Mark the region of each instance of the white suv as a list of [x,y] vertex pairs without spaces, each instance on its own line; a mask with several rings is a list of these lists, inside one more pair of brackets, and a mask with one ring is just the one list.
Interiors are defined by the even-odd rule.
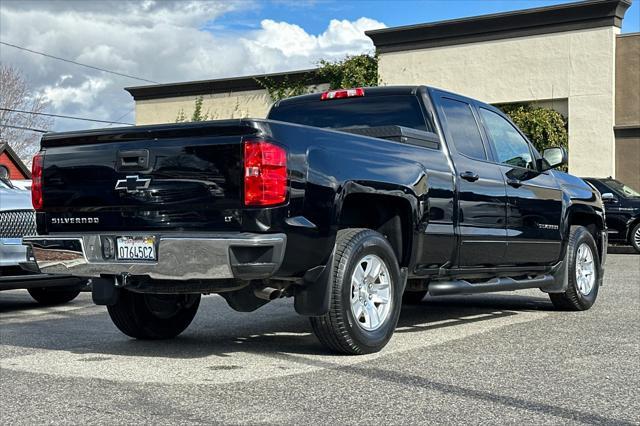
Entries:
[[30,190],[16,188],[9,180],[0,177],[0,290],[19,289],[27,289],[32,297],[42,304],[56,304],[68,302],[76,297],[85,285],[85,281],[80,279],[68,276],[55,276],[40,274],[26,246],[22,245],[22,236],[36,234],[35,219],[35,213],[32,208]]

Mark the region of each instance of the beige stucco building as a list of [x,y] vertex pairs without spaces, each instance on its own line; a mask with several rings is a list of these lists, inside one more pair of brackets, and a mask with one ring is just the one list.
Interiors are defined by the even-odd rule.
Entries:
[[[630,3],[625,0],[593,0],[548,7],[366,32],[374,42],[379,58],[379,75],[382,85],[426,84],[462,94],[490,103],[533,102],[552,107],[567,116],[569,124],[569,166],[572,173],[583,176],[614,176],[640,189],[640,33],[620,35],[621,22]],[[267,93],[256,80],[264,76],[246,77],[127,88],[136,101],[136,123],[145,124],[175,121],[180,110],[190,115],[196,96],[203,96],[203,106],[212,119],[265,116],[271,103]],[[268,75],[274,81],[307,79],[320,91],[325,87],[311,69],[292,73]]]

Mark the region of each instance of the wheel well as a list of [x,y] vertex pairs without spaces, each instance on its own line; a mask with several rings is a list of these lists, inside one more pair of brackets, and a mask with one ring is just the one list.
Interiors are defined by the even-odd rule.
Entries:
[[339,228],[363,227],[375,230],[384,235],[391,245],[398,259],[400,266],[408,266],[411,254],[411,209],[408,201],[397,197],[381,195],[361,194],[353,194],[346,197],[343,204],[339,220]]
[[590,213],[582,212],[576,212],[570,215],[569,222],[569,226],[573,226],[577,225],[585,227],[592,235],[596,243],[596,244],[600,258],[602,258],[602,248],[600,231],[602,230],[604,226],[601,219],[598,215]]
[[626,238],[627,241],[631,242],[632,240],[633,234],[633,230],[640,222],[640,217],[639,217],[635,219],[628,227]]

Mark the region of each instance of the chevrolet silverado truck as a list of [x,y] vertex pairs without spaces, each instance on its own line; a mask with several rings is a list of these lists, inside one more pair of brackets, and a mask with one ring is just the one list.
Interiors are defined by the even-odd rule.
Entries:
[[113,322],[126,335],[141,339],[173,338],[185,330],[195,316],[202,294],[219,293],[235,311],[252,311],[278,297],[293,297],[296,312],[309,317],[313,331],[324,345],[335,352],[358,354],[380,351],[392,337],[403,303],[417,302],[424,297],[537,288],[548,293],[555,307],[566,310],[587,310],[594,304],[602,281],[607,235],[600,193],[580,179],[553,169],[567,162],[567,154],[562,148],[550,148],[540,154],[501,110],[472,99],[424,86],[343,89],[276,101],[266,119],[242,119],[46,134],[33,164],[32,192],[39,234],[26,239],[42,272],[92,277],[93,302],[106,306]]

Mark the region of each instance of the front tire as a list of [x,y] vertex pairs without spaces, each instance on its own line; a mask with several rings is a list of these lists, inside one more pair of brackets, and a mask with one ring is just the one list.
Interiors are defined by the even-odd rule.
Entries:
[[636,250],[636,252],[640,253],[640,223],[637,223],[631,232],[630,239],[630,243],[632,247]]
[[32,288],[28,289],[30,296],[42,305],[54,305],[63,304],[71,301],[79,295],[80,291],[79,286],[73,286],[71,287],[65,287],[57,288],[53,287],[39,288]]
[[558,309],[576,311],[588,310],[594,304],[598,294],[601,271],[599,257],[594,238],[584,226],[572,226],[570,232],[567,253],[565,259],[568,263],[567,273],[568,277],[568,287],[564,293],[548,293],[554,306]]
[[331,297],[328,313],[322,316],[309,318],[314,332],[322,344],[333,351],[346,354],[365,354],[380,351],[388,342],[394,333],[400,312],[402,296],[401,274],[394,251],[383,235],[370,229],[345,229],[338,232],[332,266]]
[[192,321],[198,309],[201,298],[201,294],[145,294],[122,290],[116,304],[107,306],[109,315],[118,329],[128,336],[138,339],[150,340],[167,339],[175,337],[184,331]]

